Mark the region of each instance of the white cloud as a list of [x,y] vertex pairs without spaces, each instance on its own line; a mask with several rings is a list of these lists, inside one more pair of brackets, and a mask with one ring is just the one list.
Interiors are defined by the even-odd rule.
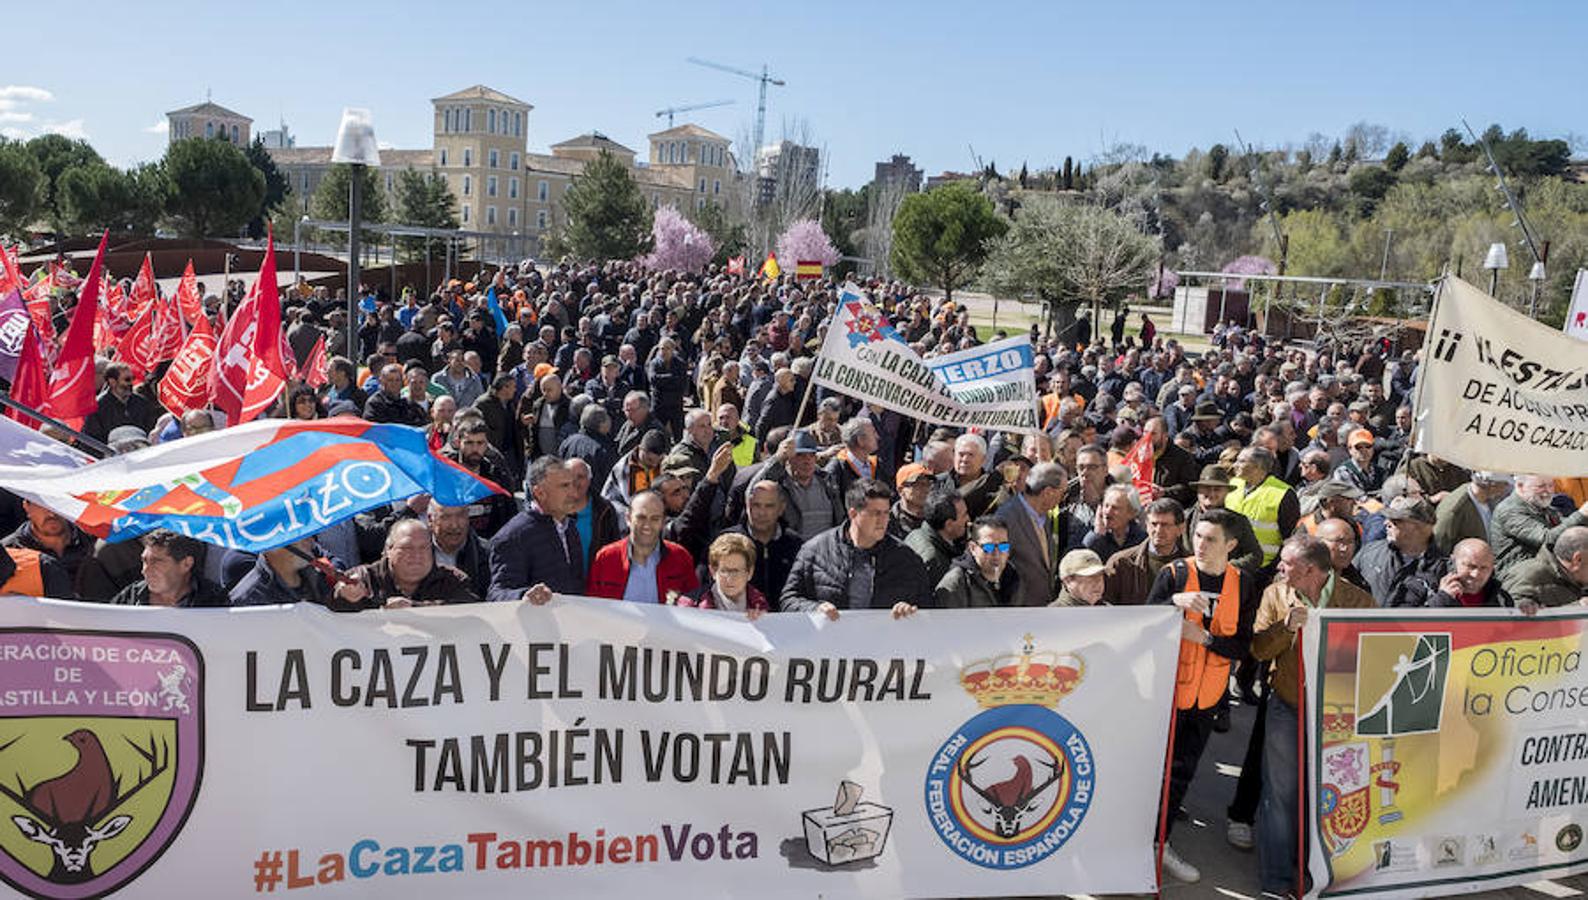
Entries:
[[169,133],[169,120],[163,117],[153,124],[142,129],[143,133],[165,135]]
[[88,135],[84,126],[84,119],[79,118],[65,121],[49,121],[41,123],[40,132],[56,134],[73,139],[87,139]]
[[32,113],[12,111],[7,111],[0,108],[0,122],[29,122],[34,118]]
[[45,89],[33,86],[17,85],[0,86],[0,103],[17,102],[51,102],[54,98],[52,93]]
[[3,137],[15,140],[26,140],[30,135],[24,130],[13,126],[11,127],[0,127],[0,137]]

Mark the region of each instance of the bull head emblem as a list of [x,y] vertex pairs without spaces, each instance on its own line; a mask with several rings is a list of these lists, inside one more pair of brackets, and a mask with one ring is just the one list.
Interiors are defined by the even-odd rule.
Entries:
[[[26,788],[19,775],[15,790],[0,783],[0,792],[23,808],[31,815],[13,815],[11,821],[27,839],[49,846],[56,856],[48,880],[58,883],[81,883],[94,877],[89,855],[98,844],[122,833],[133,820],[132,815],[116,814],[132,797],[167,771],[170,764],[170,747],[152,735],[146,747],[126,740],[148,765],[148,771],[124,792],[96,733],[80,728],[62,738],[76,749],[79,756],[73,767],[61,774]],[[18,737],[0,746],[0,753],[17,742]]]
[[1036,802],[1043,793],[1060,779],[1064,771],[1064,761],[1050,756],[1049,761],[1040,763],[1048,769],[1048,774],[1044,780],[1034,785],[1032,762],[1023,753],[1013,757],[1014,775],[1003,781],[984,787],[974,782],[973,771],[985,763],[987,759],[968,757],[961,760],[959,770],[960,777],[984,802],[983,811],[994,816],[994,832],[1001,838],[1014,837],[1024,829],[1026,816],[1036,808]]

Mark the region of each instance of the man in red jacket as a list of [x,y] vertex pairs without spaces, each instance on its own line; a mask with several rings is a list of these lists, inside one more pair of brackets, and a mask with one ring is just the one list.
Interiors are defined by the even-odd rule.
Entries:
[[590,596],[644,603],[672,603],[674,598],[695,591],[699,585],[693,558],[683,546],[661,538],[667,511],[662,497],[656,490],[645,490],[635,495],[630,506],[628,518],[630,528],[628,537],[608,544],[597,551],[591,565],[586,590]]

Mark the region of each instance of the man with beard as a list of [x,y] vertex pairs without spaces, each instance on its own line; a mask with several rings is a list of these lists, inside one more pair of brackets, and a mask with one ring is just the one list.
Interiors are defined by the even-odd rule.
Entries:
[[910,463],[900,468],[896,476],[896,484],[899,496],[892,509],[889,528],[891,534],[903,540],[924,521],[926,501],[934,483],[934,477],[928,468],[918,463]]
[[[487,425],[479,419],[470,418],[454,426],[452,445],[443,451],[443,455],[479,477],[505,487],[512,484],[510,474],[488,459],[489,433]],[[482,539],[489,540],[516,512],[512,496],[504,494],[493,493],[469,506],[471,525]]]
[[1174,500],[1184,508],[1195,502],[1195,490],[1191,483],[1197,480],[1199,469],[1194,456],[1174,444],[1170,437],[1171,432],[1162,417],[1154,416],[1147,420],[1143,427],[1143,434],[1151,439],[1154,455],[1152,482],[1144,499],[1149,501],[1166,497]]
[[[72,589],[72,595],[61,599],[72,599],[82,596],[84,568],[93,555],[94,541],[63,517],[43,506],[25,499],[22,504],[27,520],[1,542],[5,548],[33,551],[50,557],[63,569]],[[90,599],[103,600],[109,597],[96,597]]]

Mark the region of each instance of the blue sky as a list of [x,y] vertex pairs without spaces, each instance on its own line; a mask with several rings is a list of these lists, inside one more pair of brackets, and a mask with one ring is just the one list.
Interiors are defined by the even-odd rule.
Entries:
[[1545,137],[1588,133],[1581,49],[1588,44],[1588,9],[1579,2],[1481,3],[1474,2],[1188,3],[811,2],[770,5],[713,2],[447,3],[382,2],[152,3],[11,4],[6,16],[6,53],[0,66],[0,130],[13,137],[53,130],[86,138],[116,165],[154,159],[164,152],[164,111],[212,98],[270,128],[283,116],[302,145],[330,144],[343,106],[369,107],[381,142],[401,149],[430,146],[430,98],[482,82],[531,103],[529,147],[534,151],[592,128],[641,151],[663,107],[732,98],[736,105],[694,113],[691,119],[734,140],[750,132],[756,84],[686,63],[694,55],[753,70],[765,62],[788,86],[770,88],[767,132],[776,139],[786,122],[802,123],[829,152],[829,184],[856,187],[871,178],[873,163],[901,151],[929,173],[970,168],[972,151],[1008,170],[1089,158],[1120,141],[1175,155],[1241,134],[1258,145],[1301,144],[1312,131],[1336,136],[1356,121],[1378,123],[1418,139],[1434,137],[1466,116],[1476,129],[1495,121]]

